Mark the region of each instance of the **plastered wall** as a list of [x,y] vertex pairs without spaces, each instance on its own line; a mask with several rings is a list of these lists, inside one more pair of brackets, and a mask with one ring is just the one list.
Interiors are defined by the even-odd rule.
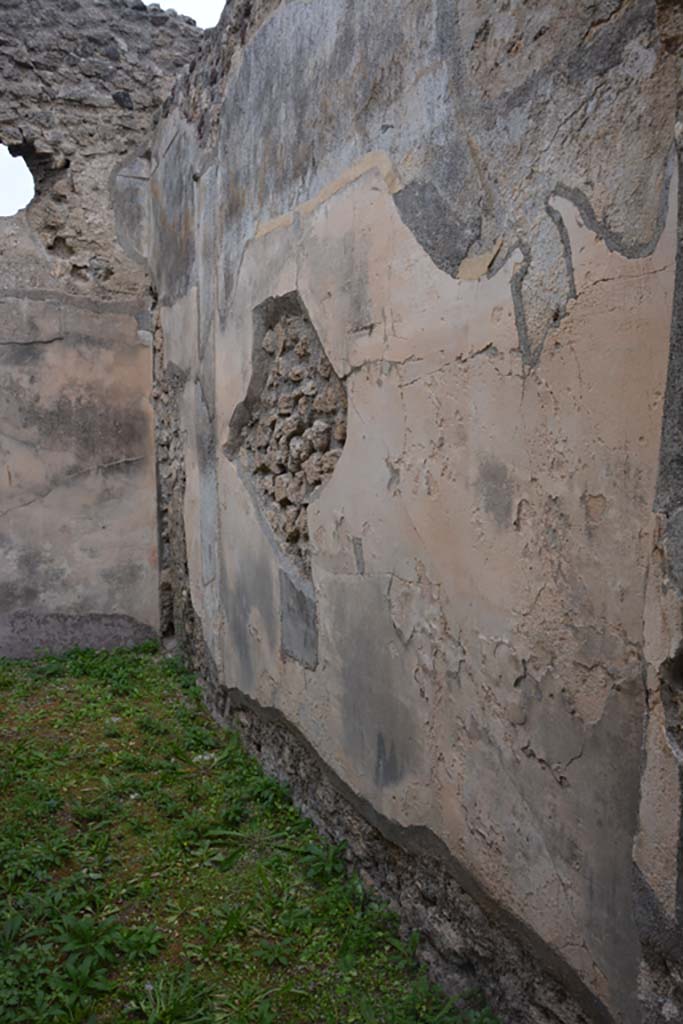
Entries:
[[59,650],[73,646],[127,643],[153,634],[159,625],[159,585],[152,382],[153,302],[143,260],[149,164],[143,156],[154,116],[178,70],[189,60],[201,33],[188,21],[149,10],[138,0],[107,3],[39,0],[32,4],[0,2],[0,141],[26,160],[35,178],[36,196],[28,209],[10,218],[0,218],[0,656],[30,656],[37,648]]
[[[631,2],[509,4],[463,1],[273,0],[229,7],[165,109],[154,141],[150,262],[160,304],[160,390],[174,415],[164,414],[166,461],[185,490],[167,501],[169,590],[175,591],[177,628],[191,627],[219,684],[294,729],[333,776],[399,844],[410,835],[439,856],[494,923],[515,931],[539,969],[560,978],[569,996],[544,1007],[531,985],[503,1008],[504,1020],[650,1022],[683,1019],[680,942],[678,645],[681,638],[675,479],[677,406],[676,275],[679,192],[675,138],[680,30],[674,5]],[[241,460],[239,428],[254,429],[263,308],[294,301],[309,321],[347,397],[347,434],[332,473],[306,499],[309,563],[304,568],[270,521]],[[483,984],[497,972],[495,941],[476,977]],[[457,946],[457,930],[444,942],[456,960],[475,954]]]

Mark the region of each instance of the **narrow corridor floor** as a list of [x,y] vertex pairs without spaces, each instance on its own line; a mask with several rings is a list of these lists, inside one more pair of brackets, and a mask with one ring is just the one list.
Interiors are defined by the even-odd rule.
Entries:
[[363,891],[357,878],[348,875],[342,850],[324,842],[291,803],[285,791],[265,775],[232,734],[217,728],[204,712],[194,678],[150,643],[134,651],[79,651],[30,663],[0,661],[0,1023],[5,1024],[121,1024],[138,1020],[150,1024],[362,1024],[493,1024],[494,1018],[470,995],[453,1004],[431,986],[415,960],[415,941],[401,942],[395,917]]

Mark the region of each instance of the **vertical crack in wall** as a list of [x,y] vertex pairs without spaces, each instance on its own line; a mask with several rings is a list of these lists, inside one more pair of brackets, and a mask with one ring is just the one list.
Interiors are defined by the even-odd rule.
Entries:
[[181,428],[180,405],[187,375],[172,363],[166,364],[160,314],[156,301],[156,295],[152,294],[154,332],[153,363],[154,386],[152,394],[155,416],[155,428],[159,545],[159,561],[160,631],[162,637],[176,637],[182,651],[189,654],[195,647],[192,638],[194,615],[190,593],[184,522],[185,473],[184,454],[184,440]]

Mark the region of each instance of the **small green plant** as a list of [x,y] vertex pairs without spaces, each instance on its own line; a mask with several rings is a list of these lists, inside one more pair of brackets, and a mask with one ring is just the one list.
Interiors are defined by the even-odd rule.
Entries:
[[270,967],[276,966],[285,967],[289,965],[295,958],[298,951],[298,944],[294,937],[288,937],[277,941],[262,941],[254,951],[254,956]]
[[115,957],[119,932],[118,922],[112,918],[102,920],[90,915],[79,917],[69,913],[59,924],[54,938],[69,962],[76,963],[83,959],[97,963],[107,963]]
[[335,846],[324,844],[310,843],[302,856],[305,873],[310,880],[323,883],[331,882],[342,877],[346,871],[343,858],[343,845]]
[[133,1000],[131,1008],[139,1013],[146,1024],[214,1024],[214,1017],[209,989],[206,984],[193,977],[189,972],[185,971],[178,975],[169,973],[160,975],[155,981],[145,982],[141,996]]
[[119,951],[132,961],[144,960],[158,956],[165,942],[164,935],[153,922],[141,925],[120,929],[117,939]]

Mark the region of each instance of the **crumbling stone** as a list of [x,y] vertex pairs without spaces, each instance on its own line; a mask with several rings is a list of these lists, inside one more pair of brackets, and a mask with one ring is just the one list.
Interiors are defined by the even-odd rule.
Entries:
[[237,457],[247,474],[265,518],[288,556],[306,573],[310,572],[310,558],[307,507],[335,469],[346,439],[347,399],[344,385],[332,368],[313,326],[304,310],[293,310],[288,306],[255,342],[254,362],[266,384],[249,406],[249,419],[239,435]]

